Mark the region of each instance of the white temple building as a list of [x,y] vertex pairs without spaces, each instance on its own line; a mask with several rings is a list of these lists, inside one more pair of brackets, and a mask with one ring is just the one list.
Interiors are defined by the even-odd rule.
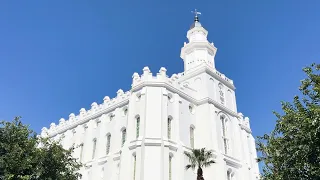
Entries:
[[204,169],[204,180],[259,180],[259,170],[256,157],[255,141],[250,129],[249,118],[237,111],[234,82],[215,69],[215,56],[218,49],[207,38],[208,32],[201,24],[197,15],[187,35],[188,42],[185,42],[180,55],[184,62],[184,72],[175,74],[170,77],[166,74],[166,69],[162,67],[157,74],[153,74],[148,67],[144,67],[142,74],[134,73],[132,79],[132,88],[127,92],[119,89],[115,98],[104,97],[102,104],[94,102],[89,110],[81,108],[78,115],[70,113],[68,120],[60,119],[58,124],[51,123],[50,128],[42,128],[41,136],[48,136],[54,139],[61,139],[62,145],[66,148],[76,145],[74,156],[85,165],[79,172],[83,175],[82,180],[196,180],[196,171],[185,170],[185,165],[189,163],[183,152],[196,148],[205,148],[213,150],[215,163],[210,167]]

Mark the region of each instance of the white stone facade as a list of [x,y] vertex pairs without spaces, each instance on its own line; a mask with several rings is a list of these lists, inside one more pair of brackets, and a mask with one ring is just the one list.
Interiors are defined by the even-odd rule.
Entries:
[[76,145],[74,156],[85,165],[81,170],[83,180],[196,180],[196,171],[183,169],[188,162],[183,151],[188,151],[192,148],[200,148],[205,147],[214,151],[216,164],[204,169],[204,180],[254,180],[259,179],[259,172],[258,165],[255,160],[256,156],[255,143],[249,124],[249,118],[244,118],[243,113],[238,113],[233,82],[215,69],[214,58],[217,50],[213,43],[209,43],[207,39],[208,32],[203,28],[197,18],[187,34],[188,41],[181,50],[181,57],[184,61],[185,72],[168,76],[165,68],[161,68],[158,74],[153,75],[148,67],[144,67],[142,75],[134,72],[131,91],[125,92],[118,90],[116,98],[110,99],[107,95],[101,104],[92,103],[90,110],[81,109],[79,115],[70,114],[68,120],[61,119],[58,125],[52,123],[49,129],[43,127],[41,135],[63,140],[60,142],[66,148]]

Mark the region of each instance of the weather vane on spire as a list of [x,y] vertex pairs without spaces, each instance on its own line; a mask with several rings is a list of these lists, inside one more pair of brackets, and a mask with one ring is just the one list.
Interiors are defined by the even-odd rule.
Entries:
[[201,15],[201,12],[198,12],[196,8],[195,11],[191,11],[195,16],[195,17],[194,21],[196,22],[200,22],[199,21],[198,15]]
[[198,12],[196,8],[195,11],[191,11],[194,15],[195,13],[195,17],[198,17],[198,15],[201,15],[201,12]]

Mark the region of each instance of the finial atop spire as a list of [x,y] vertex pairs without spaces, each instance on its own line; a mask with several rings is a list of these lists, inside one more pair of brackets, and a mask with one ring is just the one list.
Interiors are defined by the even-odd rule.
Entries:
[[195,15],[194,19],[194,23],[191,25],[190,29],[193,29],[195,27],[201,27],[201,22],[200,24],[198,15],[202,15],[200,14],[202,13],[197,11],[199,10],[195,9],[195,11],[190,11]]
[[195,17],[194,21],[199,22],[198,14],[199,15],[201,15],[201,12],[198,12],[196,8],[195,11],[191,11],[195,16]]

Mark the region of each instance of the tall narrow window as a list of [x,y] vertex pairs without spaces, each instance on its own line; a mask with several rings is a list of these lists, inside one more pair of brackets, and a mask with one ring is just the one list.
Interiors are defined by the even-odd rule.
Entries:
[[140,137],[139,136],[140,124],[140,117],[137,117],[136,120],[136,138]]
[[194,148],[194,128],[192,127],[190,127],[190,144],[191,148]]
[[92,159],[96,158],[95,157],[96,149],[97,139],[94,139],[93,142],[93,146],[92,155]]
[[231,180],[231,172],[229,171],[227,171],[227,180]]
[[136,155],[134,155],[134,167],[133,172],[134,170],[133,175],[133,180],[135,180],[136,170]]
[[167,127],[167,133],[168,139],[171,139],[171,122],[172,120],[169,116],[168,120],[167,124],[168,122]]
[[125,108],[123,114],[124,112],[124,116],[126,116],[128,113],[128,108]]
[[82,162],[83,156],[83,148],[84,144],[82,143],[80,146],[80,162]]
[[114,114],[110,114],[109,118],[111,122],[114,118],[116,116]]
[[223,143],[224,153],[227,154],[228,154],[228,142],[227,133],[226,122],[227,122],[225,117],[221,116],[220,119],[221,119],[222,129],[222,135]]
[[111,134],[108,134],[107,136],[107,140],[106,151],[106,155],[108,155],[110,151],[110,146],[111,138]]
[[122,146],[123,146],[126,140],[126,129],[123,129],[122,132]]
[[104,167],[102,167],[101,171],[101,175],[100,176],[102,180],[104,176]]
[[96,121],[96,128],[98,128],[101,122],[101,120],[99,119],[97,120]]
[[169,155],[169,180],[172,180],[172,156]]

